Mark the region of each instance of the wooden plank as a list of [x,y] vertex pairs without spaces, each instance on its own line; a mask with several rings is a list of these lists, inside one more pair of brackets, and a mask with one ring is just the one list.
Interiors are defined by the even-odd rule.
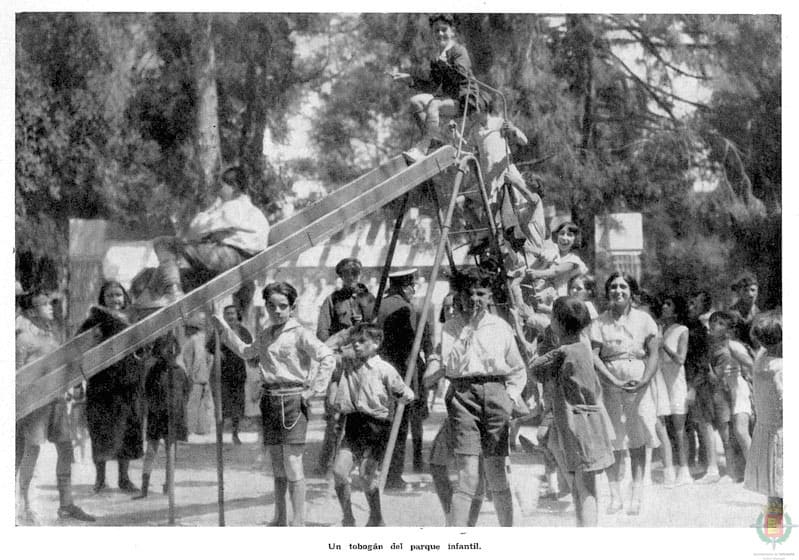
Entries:
[[[86,351],[80,356],[64,353],[61,349],[17,370],[16,385],[17,420],[51,401],[84,376],[88,378],[113,364],[126,355],[147,344],[181,323],[194,312],[204,309],[209,302],[236,291],[242,283],[255,278],[270,268],[322,241],[375,211],[456,163],[454,147],[445,146],[423,160],[410,166],[396,160],[368,174],[369,180],[359,178],[299,214],[292,227],[284,236],[264,251],[191,292],[180,300],[157,311],[111,338]],[[387,173],[397,168],[401,171],[387,177]]]
[[335,208],[341,206],[356,196],[364,190],[380,183],[399,173],[408,167],[403,156],[398,156],[393,159],[334,191],[301,212],[281,221],[270,229],[270,245],[287,237],[306,225],[328,213],[330,208]]

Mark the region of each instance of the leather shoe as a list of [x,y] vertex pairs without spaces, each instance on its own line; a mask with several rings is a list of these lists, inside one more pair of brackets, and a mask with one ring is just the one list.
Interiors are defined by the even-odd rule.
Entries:
[[402,491],[406,490],[408,485],[406,481],[401,477],[394,479],[390,479],[386,481],[385,488],[387,490],[397,490]]
[[127,493],[138,493],[140,492],[139,488],[135,486],[133,482],[129,480],[123,480],[119,482],[119,489]]
[[95,517],[87,513],[75,504],[70,504],[68,505],[59,507],[57,514],[60,519],[74,519],[79,521],[92,522],[96,521]]

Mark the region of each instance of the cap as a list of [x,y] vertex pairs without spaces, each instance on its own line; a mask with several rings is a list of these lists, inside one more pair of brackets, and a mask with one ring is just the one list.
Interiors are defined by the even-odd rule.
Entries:
[[391,284],[394,285],[401,285],[401,286],[413,284],[418,268],[410,268],[408,269],[401,269],[390,272],[388,276]]
[[342,275],[344,271],[349,270],[354,270],[359,272],[362,268],[362,264],[358,259],[354,258],[345,258],[338,262],[335,268],[335,271],[338,276]]

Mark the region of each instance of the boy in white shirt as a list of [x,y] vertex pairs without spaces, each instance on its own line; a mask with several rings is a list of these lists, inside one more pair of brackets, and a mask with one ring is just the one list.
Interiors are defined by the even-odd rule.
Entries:
[[383,340],[382,328],[362,323],[353,328],[350,334],[355,358],[343,357],[343,373],[340,379],[332,381],[328,393],[329,408],[345,415],[344,434],[341,446],[337,452],[333,468],[336,493],[343,511],[343,526],[354,526],[355,520],[352,512],[349,476],[356,460],[363,480],[370,513],[366,526],[384,526],[380,502],[378,479],[378,468],[382,460],[391,429],[391,419],[394,413],[394,399],[407,403],[413,400],[414,394],[391,364],[376,354]]

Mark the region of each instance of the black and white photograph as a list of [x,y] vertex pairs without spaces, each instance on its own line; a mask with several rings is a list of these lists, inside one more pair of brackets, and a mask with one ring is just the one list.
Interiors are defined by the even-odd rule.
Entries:
[[[7,12],[3,39],[7,178],[13,171],[15,327],[14,504],[7,503],[9,531],[17,547],[30,546],[51,528],[69,528],[63,544],[43,543],[49,554],[113,553],[116,532],[101,531],[103,548],[93,541],[96,528],[245,527],[244,540],[311,555],[408,554],[510,555],[524,550],[618,558],[710,555],[715,547],[748,558],[785,558],[798,549],[791,519],[790,443],[783,443],[783,206],[788,223],[797,213],[783,197],[783,41],[791,43],[781,6],[592,6],[453,3],[366,6],[177,4],[88,7],[19,2]],[[149,531],[136,533],[150,550]],[[173,542],[161,556],[180,554]],[[170,529],[155,541],[170,543]]]

